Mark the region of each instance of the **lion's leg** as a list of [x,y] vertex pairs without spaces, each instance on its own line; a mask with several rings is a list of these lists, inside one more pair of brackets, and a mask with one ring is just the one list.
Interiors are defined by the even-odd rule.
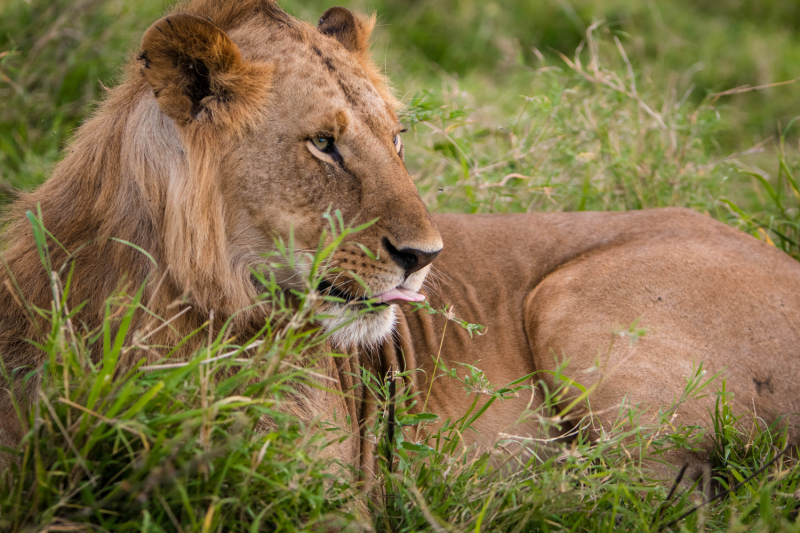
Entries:
[[[754,239],[713,242],[661,242],[648,246],[620,246],[600,251],[569,263],[546,278],[524,301],[524,322],[537,370],[553,370],[567,360],[565,375],[591,389],[590,408],[596,422],[595,437],[613,428],[624,401],[644,412],[641,422],[658,424],[658,411],[681,399],[689,379],[702,363],[706,380],[717,373],[721,374],[696,398],[682,403],[674,410],[673,425],[700,425],[706,432],[704,452],[676,451],[664,458],[675,467],[655,466],[657,476],[673,478],[679,467],[688,463],[690,477],[698,478],[708,460],[709,440],[713,434],[712,412],[724,379],[734,414],[743,414],[743,431],[751,427],[755,416],[762,427],[774,423],[790,425],[790,442],[800,443],[800,397],[797,393],[800,371],[800,267],[792,259],[767,249]],[[552,388],[552,377],[544,376]],[[573,388],[572,398],[580,392]]]

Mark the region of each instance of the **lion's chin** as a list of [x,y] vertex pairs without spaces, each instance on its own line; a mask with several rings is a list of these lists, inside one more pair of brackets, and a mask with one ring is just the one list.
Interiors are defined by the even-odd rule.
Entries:
[[331,332],[330,341],[333,348],[345,352],[349,352],[354,349],[369,349],[376,348],[391,336],[394,330],[397,317],[397,307],[393,305],[353,318],[354,313],[345,306],[335,304],[324,310],[328,317],[321,320],[322,325],[326,332]]

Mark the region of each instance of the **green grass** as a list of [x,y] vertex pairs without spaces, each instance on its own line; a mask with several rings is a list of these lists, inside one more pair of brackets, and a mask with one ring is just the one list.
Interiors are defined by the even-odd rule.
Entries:
[[[372,428],[382,456],[396,460],[391,473],[384,459],[375,500],[354,489],[345,465],[339,471],[319,457],[326,440],[286,413],[285,400],[299,382],[314,385],[313,376],[286,364],[312,349],[313,316],[288,308],[271,280],[265,278],[266,296],[291,329],[267,329],[256,339],[234,346],[220,333],[183,366],[118,373],[120,354],[138,349],[127,337],[75,331],[59,303],[39,312],[53,324],[41,347],[47,355],[40,399],[24,417],[29,427],[17,464],[0,482],[0,530],[23,531],[84,526],[107,531],[320,531],[340,525],[382,531],[659,531],[697,504],[697,498],[682,491],[668,500],[669,487],[646,479],[642,463],[674,447],[694,447],[701,437],[696,428],[672,428],[668,422],[674,409],[703,395],[715,395],[714,484],[723,491],[756,472],[784,447],[785,435],[747,414],[731,412],[723,382],[697,371],[674,406],[646,425],[636,409],[621,405],[618,421],[602,443],[588,443],[580,432],[570,443],[527,442],[530,459],[525,470],[506,469],[488,455],[463,455],[456,444],[476,415],[477,400],[530,392],[520,383],[487,383],[480,369],[470,368],[462,384],[474,407],[420,444],[390,423],[387,384],[366,374],[362,377],[381,408]],[[615,210],[684,205],[736,226],[800,258],[800,167],[796,115],[798,84],[723,96],[715,92],[794,79],[800,65],[800,8],[793,2],[744,0],[635,2],[624,0],[474,2],[379,0],[348,5],[378,11],[382,25],[376,31],[375,57],[383,60],[405,104],[407,165],[432,211],[485,212]],[[0,191],[6,202],[17,188],[29,189],[45,179],[67,138],[118,74],[119,65],[167,5],[106,0],[10,1],[0,6]],[[675,531],[800,531],[800,465],[785,455],[743,487],[667,528]],[[406,406],[424,397],[394,401],[398,424],[431,424],[436,415],[410,415]],[[552,411],[568,382],[548,392],[542,410],[528,414],[546,425],[557,423]],[[282,3],[291,12],[313,21],[329,6],[321,1]],[[115,296],[109,310],[121,306],[123,317],[140,307],[136,294]],[[267,431],[254,430],[264,414],[275,420]],[[459,379],[450,368],[439,368],[439,379]],[[99,363],[91,364],[88,352],[103,353]]]
[[[508,438],[503,445],[525,447],[525,453],[511,456],[463,453],[459,440],[491,403],[517,394],[530,394],[532,373],[507,384],[490,384],[480,369],[466,365],[467,374],[439,364],[438,379],[458,380],[472,403],[457,420],[439,421],[435,413],[409,413],[409,406],[424,399],[402,391],[392,402],[392,385],[363,370],[361,378],[378,404],[377,415],[368,431],[377,441],[381,462],[374,499],[357,488],[349,465],[330,464],[319,456],[329,438],[346,435],[330,427],[327,432],[309,431],[283,408],[287,397],[300,383],[318,387],[310,374],[291,362],[302,354],[312,353],[322,340],[308,334],[314,327],[313,308],[301,291],[299,307],[287,306],[274,279],[263,279],[279,328],[266,327],[258,336],[238,346],[226,341],[225,327],[187,362],[166,361],[120,372],[117,361],[128,352],[147,348],[147,334],[128,332],[132,317],[141,307],[140,292],[116,296],[107,309],[122,324],[113,339],[107,321],[100,332],[77,331],[65,306],[68,294],[58,283],[52,288],[57,297],[52,308],[37,311],[53,325],[40,347],[49,356],[41,372],[42,390],[31,410],[20,408],[29,429],[16,454],[19,460],[0,477],[0,526],[4,531],[79,530],[85,525],[101,531],[316,531],[336,529],[394,531],[593,531],[725,530],[800,531],[797,521],[800,466],[787,456],[770,463],[786,445],[784,432],[730,410],[724,384],[698,367],[688,378],[683,394],[653,420],[630,405],[621,404],[617,420],[599,443],[589,442],[579,430],[568,444]],[[681,406],[710,394],[717,394],[713,436],[716,484],[722,491],[755,475],[718,504],[680,519],[702,501],[682,488],[669,498],[669,487],[647,478],[644,460],[657,460],[672,448],[697,448],[703,435],[698,427],[674,428],[669,421]],[[537,393],[545,395],[542,407],[525,415],[553,427],[573,416],[569,408],[559,408],[569,387],[578,387],[583,404],[591,392],[555,371],[556,390],[536,381]],[[417,427],[444,422],[423,441],[416,440]],[[442,312],[459,326],[476,329],[447,312],[420,305],[419,312]],[[257,430],[264,415],[273,423]],[[631,327],[631,342],[642,333]],[[572,418],[580,428],[591,422]],[[15,379],[33,379],[34,371]],[[103,354],[94,364],[91,353]]]

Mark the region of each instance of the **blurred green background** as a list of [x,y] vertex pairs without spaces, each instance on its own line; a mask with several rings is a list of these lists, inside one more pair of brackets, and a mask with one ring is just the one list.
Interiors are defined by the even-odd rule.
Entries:
[[[440,69],[463,77],[477,75],[501,84],[496,75],[513,73],[512,65],[537,66],[535,49],[550,59],[556,50],[571,55],[585,37],[586,28],[593,22],[602,21],[624,44],[634,67],[657,83],[667,84],[671,76],[679,76],[678,91],[692,90],[691,98],[697,103],[707,94],[746,85],[762,85],[800,78],[800,2],[792,0],[514,0],[505,2],[461,0],[356,0],[351,6],[366,10],[376,10],[385,27],[379,38],[393,72],[423,72],[435,75]],[[727,143],[748,142],[775,133],[776,120],[794,116],[799,110],[800,90],[797,84],[727,101],[739,111],[730,117]],[[283,3],[288,9],[311,19],[327,4],[291,1]]]
[[[699,103],[709,94],[747,85],[758,86],[800,78],[800,2],[793,0],[515,0],[500,2],[471,0],[354,0],[343,3],[349,8],[378,13],[379,26],[375,34],[374,56],[385,63],[399,94],[407,100],[419,89],[444,90],[442,85],[456,82],[470,90],[476,107],[491,106],[498,116],[513,116],[523,94],[530,94],[530,73],[548,65],[563,64],[556,52],[572,57],[590,24],[598,21],[607,41],[618,36],[640,80],[675,94],[675,100]],[[30,188],[44,179],[69,134],[86,116],[92,102],[101,96],[101,86],[114,84],[127,53],[136,49],[143,32],[172,2],[104,0],[3,0],[0,11],[0,183],[4,187]],[[743,150],[773,135],[799,111],[800,82],[722,98],[715,109],[722,114],[712,142],[719,154]],[[279,3],[290,13],[313,22],[333,2],[316,0],[286,0]]]

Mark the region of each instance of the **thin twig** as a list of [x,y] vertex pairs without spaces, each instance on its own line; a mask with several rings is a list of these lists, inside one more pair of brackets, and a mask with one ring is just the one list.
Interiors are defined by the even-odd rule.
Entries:
[[46,395],[39,389],[39,395],[45,405],[53,418],[54,421],[62,433],[69,446],[76,456],[78,462],[84,470],[90,481],[93,486],[96,484],[94,477],[89,470],[88,466],[85,462],[77,448],[64,427],[52,406],[47,399]]
[[177,520],[175,516],[170,507],[162,495],[158,492],[157,496],[164,509],[173,525],[175,526],[176,530],[180,533],[185,533],[181,525]]
[[658,510],[655,516],[654,523],[659,521],[664,510],[671,502],[683,477],[689,465],[685,463],[679,472],[667,497],[661,505]]
[[727,490],[720,493],[700,504],[665,525],[659,526],[659,531],[665,528],[668,528],[702,508],[717,500],[721,499],[729,494],[734,492],[762,473],[771,466],[790,449],[790,445],[788,445],[772,459],[748,477],[741,482]]
[[453,145],[453,146],[465,160],[469,164],[474,168],[478,167],[473,161],[472,163],[467,155],[462,149],[448,134],[445,130],[441,129],[430,123],[426,121],[421,121],[419,122],[427,126],[431,129],[440,134]]
[[775,137],[772,135],[758,143],[749,149],[744,151],[731,154],[720,159],[699,167],[698,170],[702,169],[711,168],[724,162],[741,156],[764,152],[763,145],[772,140]]
[[[424,402],[423,407],[421,412],[426,412],[427,404],[429,398],[431,393],[432,389],[433,382],[436,376],[436,372],[438,368],[444,340],[444,338],[449,320],[446,320],[443,328],[442,335],[438,352],[431,378],[430,380],[429,389]],[[418,426],[415,435],[417,439],[419,436],[419,430],[420,426]]]
[[[208,364],[219,360],[227,358],[242,352],[246,351],[259,346],[265,341],[256,341],[243,348],[236,350],[211,358],[202,360],[199,364],[202,365]],[[143,370],[157,370],[186,367],[192,363],[190,362],[184,362],[182,363],[176,363],[144,366],[139,369]]]
[[415,496],[418,506],[426,520],[433,530],[437,533],[446,533],[447,529],[445,529],[436,517],[435,517],[426,504],[425,498],[416,486],[411,485],[409,488],[411,493]]
[[388,470],[390,474],[392,473],[393,461],[393,455],[394,433],[396,424],[395,415],[395,404],[396,382],[391,367],[389,368],[388,388],[388,392],[387,435],[388,439],[387,454],[387,460]]
[[146,451],[149,452],[150,448],[149,444],[145,436],[139,431],[126,425],[124,421],[118,419],[108,418],[103,415],[71,401],[68,399],[62,397],[58,399],[59,403],[65,404],[84,412],[99,419],[100,421],[129,432],[140,439]]
[[732,95],[775,87],[792,84],[798,81],[798,79],[793,79],[779,82],[761,85],[753,87],[746,85],[734,88],[710,95],[713,101],[717,100],[720,96]]
[[176,314],[153,330],[148,333],[140,339],[139,338],[139,343],[146,341],[148,338],[170,324],[172,322],[193,308],[188,306]]
[[478,189],[483,189],[495,187],[503,187],[507,183],[509,179],[519,179],[526,180],[533,179],[533,177],[520,174],[516,173],[510,173],[503,177],[500,182],[492,183],[486,183],[479,185]]

